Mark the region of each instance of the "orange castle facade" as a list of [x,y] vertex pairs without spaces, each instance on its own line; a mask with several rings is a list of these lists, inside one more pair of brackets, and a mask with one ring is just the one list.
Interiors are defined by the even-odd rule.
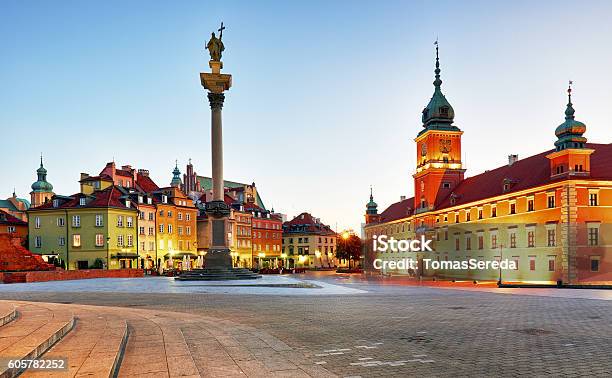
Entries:
[[[570,87],[564,122],[555,131],[557,138],[554,149],[521,160],[515,155],[510,155],[508,164],[466,179],[461,158],[461,139],[464,131],[453,125],[454,111],[441,91],[439,61],[436,56],[435,91],[428,105],[423,111],[423,129],[416,138],[417,162],[414,178],[414,197],[393,204],[379,214],[372,195],[367,206],[364,233],[366,237],[366,269],[373,271],[373,259],[399,262],[404,259],[416,260],[416,269],[382,269],[383,273],[459,279],[494,280],[505,282],[561,282],[573,284],[612,284],[612,192],[612,144],[587,143],[584,124],[575,120]],[[381,235],[402,239],[418,239],[422,236],[432,240],[433,252],[373,251],[373,237]],[[438,262],[468,261],[472,259],[479,261],[509,260],[516,263],[517,269],[454,269]]]

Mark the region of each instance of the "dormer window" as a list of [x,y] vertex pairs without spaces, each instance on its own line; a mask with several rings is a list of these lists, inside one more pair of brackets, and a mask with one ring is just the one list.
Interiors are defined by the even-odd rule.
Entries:
[[139,194],[138,199],[138,203],[143,203],[143,196],[140,196]]
[[152,203],[152,198],[147,198],[147,204],[151,205]]
[[442,116],[448,116],[449,114],[449,107],[445,106],[439,108],[440,114]]
[[81,205],[79,206],[85,206],[86,204],[86,199],[85,197],[81,197],[80,200],[79,204]]
[[162,195],[162,203],[166,204],[168,201],[168,197],[166,195]]
[[128,209],[131,205],[131,201],[130,200],[126,200],[125,203],[125,204]]
[[58,206],[59,208],[59,201],[58,199],[54,199],[53,202],[53,207],[57,208]]

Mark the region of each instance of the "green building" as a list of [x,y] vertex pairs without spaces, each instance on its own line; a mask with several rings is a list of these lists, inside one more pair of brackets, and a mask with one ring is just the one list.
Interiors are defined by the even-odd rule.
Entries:
[[101,267],[113,269],[138,268],[137,253],[138,240],[137,223],[138,212],[136,205],[122,189],[114,185],[88,195],[81,193],[70,196],[55,195],[46,203],[28,211],[29,217],[29,250],[48,259],[59,259],[68,270]]

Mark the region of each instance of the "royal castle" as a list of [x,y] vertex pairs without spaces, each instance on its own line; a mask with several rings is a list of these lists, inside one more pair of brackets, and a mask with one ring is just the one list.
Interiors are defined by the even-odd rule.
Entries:
[[[414,197],[395,202],[379,214],[372,193],[366,208],[364,232],[366,239],[365,268],[372,271],[372,261],[376,258],[387,260],[417,259],[419,269],[386,271],[382,273],[423,275],[431,277],[519,282],[612,283],[612,241],[609,236],[612,231],[612,144],[588,143],[584,135],[587,125],[575,119],[570,86],[564,122],[555,129],[556,138],[539,154],[519,160],[516,155],[509,156],[508,164],[468,178],[464,177],[465,171],[461,157],[461,143],[464,132],[453,124],[454,110],[442,92],[437,46],[434,94],[422,113],[423,128],[415,138],[417,156],[414,177]],[[423,253],[373,252],[371,240],[374,235],[385,235],[399,239],[416,239],[423,235],[434,240],[434,252]],[[441,270],[425,269],[422,259],[442,261],[469,260],[513,260],[518,267],[514,270]]]

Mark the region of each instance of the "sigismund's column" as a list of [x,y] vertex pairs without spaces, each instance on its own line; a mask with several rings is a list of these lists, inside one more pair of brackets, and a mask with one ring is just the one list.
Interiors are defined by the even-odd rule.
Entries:
[[213,33],[206,47],[209,51],[211,58],[209,65],[212,73],[200,73],[201,84],[208,91],[208,98],[211,109],[211,140],[212,162],[212,187],[213,201],[206,203],[206,212],[209,218],[211,244],[205,258],[205,268],[219,268],[232,269],[232,260],[227,241],[230,207],[224,201],[223,156],[222,129],[222,109],[225,97],[224,92],[230,88],[232,83],[232,75],[220,73],[223,66],[221,57],[224,47],[222,40],[223,24],[221,24],[219,39]]

